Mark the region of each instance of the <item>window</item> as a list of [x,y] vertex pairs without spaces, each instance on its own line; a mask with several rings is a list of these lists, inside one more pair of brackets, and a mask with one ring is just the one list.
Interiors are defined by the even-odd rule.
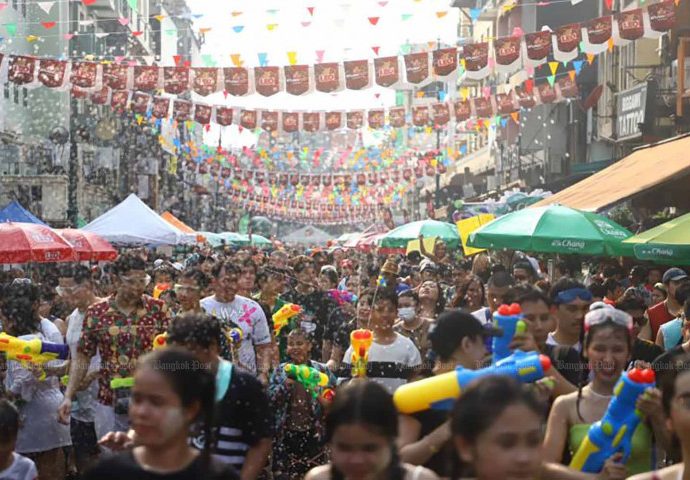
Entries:
[[28,107],[28,92],[27,88],[22,88],[22,103],[23,107]]
[[13,87],[13,99],[14,103],[18,105],[19,103],[19,89],[15,84]]

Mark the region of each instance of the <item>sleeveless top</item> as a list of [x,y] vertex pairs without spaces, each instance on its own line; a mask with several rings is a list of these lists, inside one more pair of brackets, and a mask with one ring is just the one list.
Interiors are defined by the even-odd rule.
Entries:
[[647,315],[649,319],[650,325],[652,332],[652,342],[656,339],[657,332],[662,325],[676,318],[672,315],[671,315],[667,308],[666,302],[664,301],[653,306],[649,307],[647,311]]
[[[651,453],[652,449],[652,432],[646,424],[640,423],[633,434],[631,454],[626,464],[630,475],[648,472],[653,469]],[[577,424],[570,427],[568,438],[568,446],[573,456],[585,438],[591,425],[589,424]]]

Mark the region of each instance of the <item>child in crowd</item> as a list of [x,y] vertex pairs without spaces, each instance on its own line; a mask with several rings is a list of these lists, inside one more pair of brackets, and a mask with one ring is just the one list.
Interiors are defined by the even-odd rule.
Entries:
[[15,452],[15,447],[20,424],[19,419],[19,412],[15,406],[5,398],[0,401],[0,480],[34,480],[38,479],[38,475],[36,467],[33,461]]

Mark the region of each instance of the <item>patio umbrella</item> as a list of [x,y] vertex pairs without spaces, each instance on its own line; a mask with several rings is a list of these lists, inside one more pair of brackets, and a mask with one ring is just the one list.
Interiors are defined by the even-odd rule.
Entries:
[[470,234],[468,241],[468,246],[481,248],[519,250],[531,252],[558,253],[570,253],[590,255],[633,256],[633,248],[621,242],[633,234],[607,217],[558,205],[545,206],[547,207],[530,208],[514,212],[498,218]]
[[77,257],[73,248],[66,239],[53,230],[46,226],[37,224],[8,222],[0,224],[0,263],[7,264],[17,264],[33,262],[40,263],[47,263],[75,261]]
[[432,220],[425,220],[409,223],[401,226],[389,232],[378,240],[379,246],[386,248],[406,249],[409,241],[418,239],[420,234],[426,237],[436,237],[444,241],[450,248],[454,248],[458,246],[460,242],[458,231],[456,226],[449,223]]
[[73,229],[57,229],[55,230],[73,246],[79,261],[90,261],[94,262],[101,261],[114,261],[118,256],[117,252],[109,242],[96,234],[90,232]]
[[633,245],[636,258],[643,260],[649,260],[661,263],[671,263],[681,265],[690,265],[690,213],[689,213],[627,239],[622,243]]

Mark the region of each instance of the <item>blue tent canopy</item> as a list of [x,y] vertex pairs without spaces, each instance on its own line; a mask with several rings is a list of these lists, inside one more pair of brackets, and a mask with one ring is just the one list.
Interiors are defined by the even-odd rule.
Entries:
[[17,222],[38,224],[48,226],[43,222],[23,207],[20,203],[15,200],[13,200],[0,211],[0,222]]

